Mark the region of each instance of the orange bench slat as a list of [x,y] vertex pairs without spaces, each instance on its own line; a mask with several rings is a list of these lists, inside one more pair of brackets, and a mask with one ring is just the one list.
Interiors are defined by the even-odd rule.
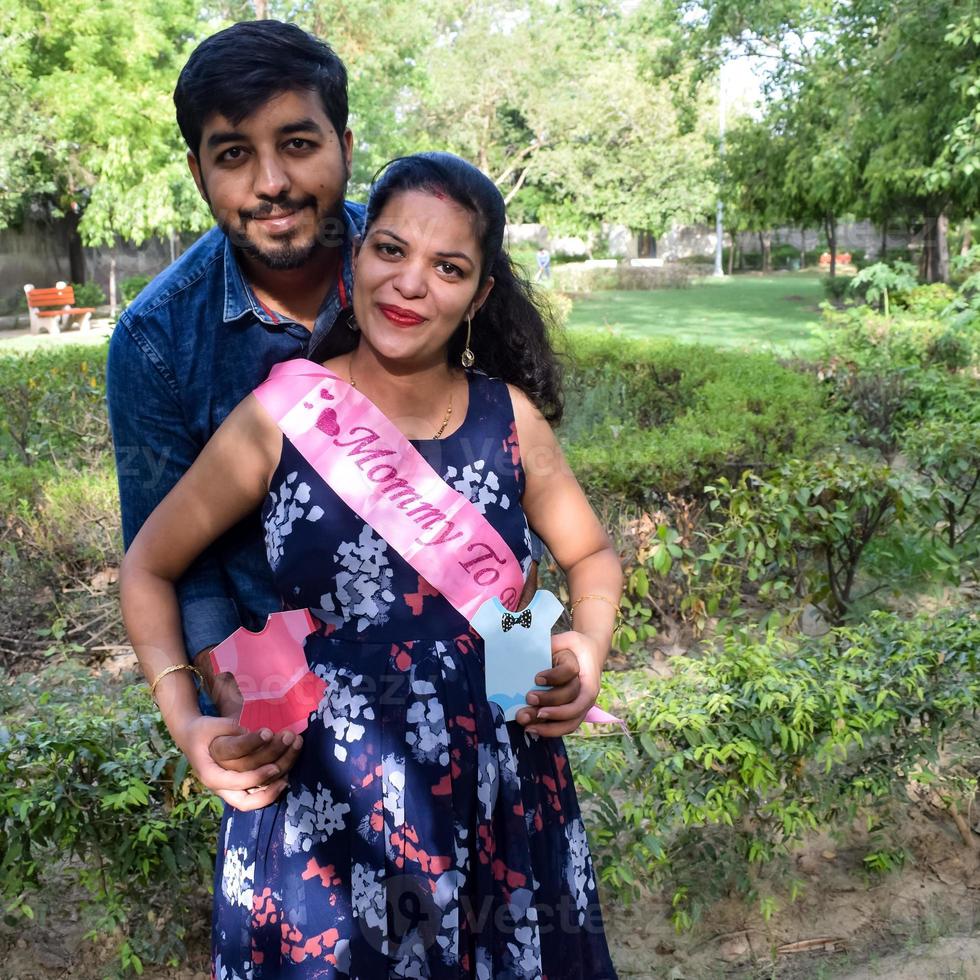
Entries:
[[41,317],[53,317],[65,315],[71,315],[85,313],[95,312],[97,308],[64,308],[57,310],[37,310],[34,315]]
[[28,303],[31,305],[42,306],[59,305],[70,305],[74,303],[74,293],[73,289],[39,289],[28,292]]

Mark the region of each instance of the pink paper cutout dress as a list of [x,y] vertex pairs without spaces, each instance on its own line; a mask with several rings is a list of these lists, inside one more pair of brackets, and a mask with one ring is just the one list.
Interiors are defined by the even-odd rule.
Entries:
[[270,614],[265,629],[256,634],[242,627],[211,651],[211,660],[216,673],[229,672],[234,675],[245,702],[238,723],[252,732],[266,727],[275,732],[289,729],[298,735],[308,727],[310,713],[318,706],[326,689],[326,683],[309,669],[304,649],[306,637],[315,630],[316,625],[307,608]]

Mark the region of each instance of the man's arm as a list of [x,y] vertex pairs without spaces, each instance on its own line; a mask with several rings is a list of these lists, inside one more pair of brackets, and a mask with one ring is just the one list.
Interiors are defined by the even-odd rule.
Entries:
[[[123,313],[110,343],[107,373],[107,398],[119,486],[124,547],[127,551],[145,520],[191,465],[202,448],[190,435],[179,401],[176,383],[163,358]],[[222,571],[209,549],[190,569],[177,586],[186,648],[192,655],[223,640],[242,624]]]
[[[107,399],[118,475],[124,545],[127,550],[147,518],[192,464],[201,448],[189,433],[172,373],[161,355],[124,312],[110,341],[107,375]],[[209,650],[240,627],[240,618],[226,578],[209,549],[184,574],[177,586],[184,642],[188,657],[211,680]],[[274,762],[284,771],[294,763],[298,748],[296,740],[264,731],[215,738],[210,747],[213,758],[224,768],[243,773]],[[235,684],[218,682],[217,687],[207,687],[223,715],[236,718],[240,701]]]

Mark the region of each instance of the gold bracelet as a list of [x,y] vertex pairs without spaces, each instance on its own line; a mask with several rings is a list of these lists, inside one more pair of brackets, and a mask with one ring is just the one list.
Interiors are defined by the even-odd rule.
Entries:
[[570,608],[569,615],[572,616],[577,606],[583,601],[587,599],[594,599],[604,601],[612,607],[617,617],[620,615],[620,607],[606,596],[599,594],[587,594],[580,597],[573,602]]
[[197,668],[192,665],[186,664],[174,664],[164,669],[155,677],[150,686],[150,695],[153,696],[156,688],[161,679],[170,674],[182,670],[189,670],[196,674],[203,684],[204,679],[203,676]]

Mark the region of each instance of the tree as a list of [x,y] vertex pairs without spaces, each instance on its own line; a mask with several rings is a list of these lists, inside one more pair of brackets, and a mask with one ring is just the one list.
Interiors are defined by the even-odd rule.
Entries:
[[210,219],[185,175],[184,149],[174,122],[171,95],[176,77],[197,35],[208,28],[199,22],[197,4],[190,0],[110,0],[94,6],[81,0],[37,0],[29,6],[12,0],[0,0],[0,14],[8,25],[7,42],[0,51],[0,77],[23,127],[16,138],[32,150],[10,182],[0,186],[0,220],[10,224],[26,215],[66,218],[71,277],[77,283],[85,280],[83,244],[111,244],[117,235],[138,243],[150,236],[206,227]]
[[706,213],[713,195],[712,152],[705,117],[710,108],[704,100],[686,115],[676,106],[670,83],[645,75],[638,52],[657,41],[638,14],[591,0],[579,3],[505,0],[472,0],[462,8],[454,7],[438,40],[425,55],[426,88],[416,117],[421,145],[449,148],[475,161],[500,187],[509,205],[572,230],[608,221],[660,233],[674,220],[691,220]]
[[726,137],[726,146],[721,184],[726,224],[732,236],[732,249],[734,253],[737,232],[753,232],[759,234],[763,272],[771,269],[771,230],[787,218],[783,189],[786,173],[786,147],[765,122],[744,117],[739,120]]

